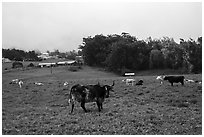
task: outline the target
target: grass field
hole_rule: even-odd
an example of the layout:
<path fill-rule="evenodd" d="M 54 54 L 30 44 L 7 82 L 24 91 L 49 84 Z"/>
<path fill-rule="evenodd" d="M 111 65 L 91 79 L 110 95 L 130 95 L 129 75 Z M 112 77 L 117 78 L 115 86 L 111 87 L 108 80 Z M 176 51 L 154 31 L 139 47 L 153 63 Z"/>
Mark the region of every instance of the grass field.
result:
<path fill-rule="evenodd" d="M 173 135 L 177 134 L 186 135 L 202 135 L 202 85 L 195 83 L 185 83 L 185 85 L 176 84 L 172 87 L 167 81 L 161 86 L 156 79 L 156 73 L 154 72 L 155 75 L 151 75 L 143 76 L 142 75 L 133 77 L 137 80 L 143 79 L 145 85 L 139 86 L 127 86 L 122 81 L 123 77 L 118 76 L 114 74 L 101 71 L 95 68 L 85 67 L 77 72 L 71 72 L 65 67 L 55 67 L 50 74 L 50 68 L 39 68 L 24 70 L 2 71 L 2 134 L 5 135 L 29 135 L 41 134 L 52 135 L 50 134 L 58 135 L 65 134 L 69 135 L 73 134 L 82 135 L 86 134 L 90 135 L 111 135 L 115 134 L 120 135 L 138 135 L 153 135 L 157 134 L 162 135 Z M 114 92 L 110 92 L 110 97 L 105 100 L 104 105 L 104 109 L 99 113 L 95 103 L 87 103 L 85 107 L 92 112 L 85 113 L 78 103 L 76 106 L 72 115 L 70 112 L 70 106 L 68 106 L 68 99 L 69 89 L 75 84 L 97 84 L 98 82 L 111 85 L 113 80 L 115 80 Z M 8 83 L 14 78 L 22 78 L 24 82 L 24 86 L 20 89 L 18 85 Z M 185 75 L 186 78 L 201 81 L 202 77 L 201 74 L 192 75 Z M 45 84 L 41 86 L 35 85 L 34 82 L 41 82 Z M 63 84 L 66 80 L 69 84 L 69 87 L 64 87 Z M 5 67 L 3 63 L 3 68 Z"/>

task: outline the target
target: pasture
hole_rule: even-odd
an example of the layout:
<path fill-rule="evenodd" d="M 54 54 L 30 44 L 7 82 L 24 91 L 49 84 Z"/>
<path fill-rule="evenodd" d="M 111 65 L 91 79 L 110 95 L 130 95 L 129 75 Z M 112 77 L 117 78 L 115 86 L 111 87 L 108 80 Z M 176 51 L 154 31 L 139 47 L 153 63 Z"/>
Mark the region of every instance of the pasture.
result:
<path fill-rule="evenodd" d="M 182 135 L 202 135 L 202 85 L 197 83 L 187 83 L 183 86 L 178 83 L 172 87 L 166 80 L 162 86 L 156 79 L 156 75 L 138 76 L 137 75 L 133 77 L 137 81 L 143 78 L 144 84 L 140 86 L 129 86 L 122 82 L 124 78 L 111 73 L 101 71 L 95 68 L 85 67 L 77 72 L 71 72 L 67 70 L 66 66 L 53 68 L 53 74 L 50 73 L 50 68 L 37 68 L 25 70 L 18 70 L 6 71 L 2 70 L 2 134 L 5 135 L 61 135 L 116 135 L 169 135 L 173 135 L 177 134 Z M 75 84 L 97 84 L 98 82 L 111 85 L 113 80 L 115 80 L 114 92 L 110 92 L 110 97 L 105 99 L 104 108 L 99 114 L 96 103 L 87 103 L 86 108 L 92 112 L 85 113 L 78 103 L 76 106 L 72 115 L 70 112 L 71 107 L 68 104 L 69 89 Z M 18 78 L 23 79 L 24 84 L 21 89 L 17 84 L 9 84 L 10 80 Z M 202 81 L 202 77 L 201 74 L 192 74 L 190 75 L 184 75 L 186 78 L 196 80 Z M 34 84 L 36 82 L 42 82 L 44 86 L 38 86 Z M 65 81 L 69 83 L 68 87 L 62 86 Z"/>

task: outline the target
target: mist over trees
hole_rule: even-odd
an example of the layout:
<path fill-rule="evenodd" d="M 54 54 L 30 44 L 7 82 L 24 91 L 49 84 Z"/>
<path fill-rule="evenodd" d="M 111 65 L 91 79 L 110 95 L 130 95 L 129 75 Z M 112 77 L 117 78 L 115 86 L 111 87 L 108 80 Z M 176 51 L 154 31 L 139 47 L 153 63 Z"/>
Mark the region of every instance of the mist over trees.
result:
<path fill-rule="evenodd" d="M 130 35 L 127 33 L 123 33 L 120 35 L 116 35 L 118 34 L 103 36 L 105 35 L 96 35 L 93 37 L 90 36 L 86 38 L 83 38 L 83 45 L 80 45 L 79 49 L 82 49 L 82 53 L 86 64 L 92 66 L 102 67 L 114 72 L 121 73 L 127 70 L 136 71 L 152 69 L 168 69 L 181 70 L 186 73 L 190 73 L 191 72 L 196 73 L 200 73 L 202 70 L 202 37 L 200 37 L 196 40 L 190 39 L 186 41 L 181 38 L 179 44 L 174 41 L 173 38 L 165 37 L 158 39 L 153 39 L 150 37 L 145 40 L 140 40 L 135 37 Z"/>

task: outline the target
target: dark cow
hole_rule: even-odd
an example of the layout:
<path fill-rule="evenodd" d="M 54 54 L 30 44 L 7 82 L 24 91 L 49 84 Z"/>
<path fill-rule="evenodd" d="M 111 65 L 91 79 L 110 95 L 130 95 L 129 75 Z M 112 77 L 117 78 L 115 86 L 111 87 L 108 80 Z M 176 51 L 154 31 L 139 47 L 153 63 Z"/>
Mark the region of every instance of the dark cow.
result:
<path fill-rule="evenodd" d="M 105 98 L 108 98 L 109 96 L 109 91 L 113 91 L 114 81 L 112 86 L 107 85 L 101 86 L 100 84 L 92 85 L 87 85 L 87 86 L 76 84 L 78 85 L 75 85 L 71 88 L 70 95 L 69 103 L 72 105 L 71 113 L 73 112 L 74 106 L 74 105 L 76 101 L 81 103 L 81 106 L 85 112 L 88 112 L 85 107 L 85 103 L 92 102 L 96 102 L 98 107 L 99 113 L 103 108 L 102 103 L 104 102 Z"/>
<path fill-rule="evenodd" d="M 143 85 L 143 80 L 139 80 L 136 84 L 137 85 Z"/>
<path fill-rule="evenodd" d="M 184 76 L 166 76 L 165 75 L 164 80 L 168 80 L 171 84 L 173 87 L 173 83 L 179 83 L 180 82 L 183 86 L 184 84 Z"/>

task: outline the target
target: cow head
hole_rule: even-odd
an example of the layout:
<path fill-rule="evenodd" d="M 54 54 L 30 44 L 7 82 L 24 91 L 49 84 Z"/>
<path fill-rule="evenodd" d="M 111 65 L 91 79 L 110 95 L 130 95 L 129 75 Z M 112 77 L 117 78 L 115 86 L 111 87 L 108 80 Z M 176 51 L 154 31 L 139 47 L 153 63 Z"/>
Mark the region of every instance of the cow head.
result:
<path fill-rule="evenodd" d="M 168 80 L 170 78 L 168 76 L 164 76 L 163 79 L 164 80 Z"/>
<path fill-rule="evenodd" d="M 103 87 L 105 91 L 106 94 L 105 95 L 106 98 L 110 97 L 109 96 L 109 92 L 112 91 L 114 92 L 113 88 L 115 84 L 114 80 L 112 85 L 104 85 Z"/>

